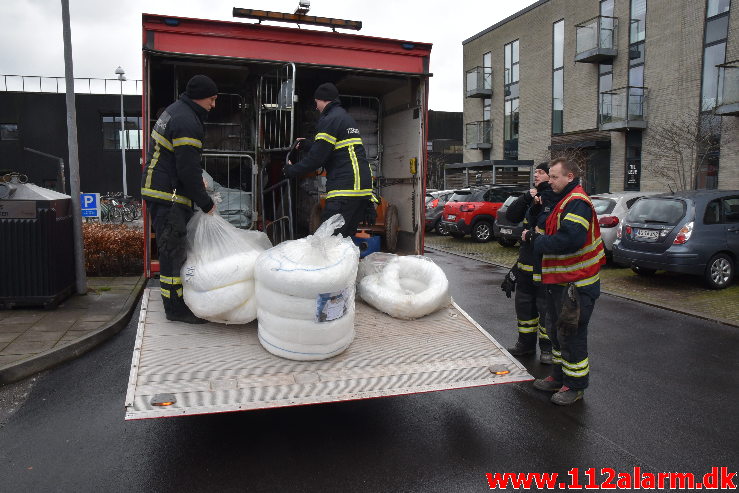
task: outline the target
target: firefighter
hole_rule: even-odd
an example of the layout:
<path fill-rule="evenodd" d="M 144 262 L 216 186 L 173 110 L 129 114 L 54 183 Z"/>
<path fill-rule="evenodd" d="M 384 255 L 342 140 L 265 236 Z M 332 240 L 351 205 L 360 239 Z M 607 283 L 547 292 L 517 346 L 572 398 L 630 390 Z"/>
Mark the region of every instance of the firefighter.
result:
<path fill-rule="evenodd" d="M 516 264 L 505 278 L 500 288 L 510 297 L 510 292 L 515 290 L 515 307 L 517 319 L 518 337 L 516 345 L 507 349 L 512 356 L 522 356 L 536 353 L 537 338 L 540 350 L 540 362 L 544 364 L 552 364 L 552 345 L 546 331 L 546 291 L 541 284 L 540 265 L 533 251 L 533 245 L 529 242 L 522 242 Z M 538 164 L 534 171 L 534 188 L 518 197 L 507 209 L 506 216 L 509 221 L 516 223 L 523 222 L 525 228 L 537 227 L 543 233 L 545 220 L 554 204 L 553 199 L 554 194 L 549 184 L 548 162 Z"/>
<path fill-rule="evenodd" d="M 553 365 L 551 375 L 543 379 L 536 379 L 533 386 L 539 390 L 555 392 L 550 401 L 559 405 L 569 405 L 581 399 L 588 384 L 590 369 L 587 344 L 587 332 L 589 320 L 600 292 L 599 272 L 601 265 L 605 264 L 605 256 L 596 213 L 591 200 L 580 185 L 578 166 L 568 159 L 560 158 L 552 161 L 549 170 L 549 182 L 558 200 L 547 219 L 544 235 L 529 229 L 522 232 L 522 240 L 533 243 L 534 254 L 541 255 L 542 282 L 546 288 L 548 314 L 551 318 L 549 334 L 553 347 Z"/>
<path fill-rule="evenodd" d="M 206 191 L 202 175 L 201 159 L 204 124 L 209 111 L 215 107 L 218 90 L 213 80 L 204 75 L 196 75 L 188 81 L 185 91 L 176 102 L 167 107 L 160 115 L 151 133 L 146 167 L 142 176 L 141 194 L 146 201 L 155 232 L 159 257 L 161 293 L 167 320 L 191 323 L 206 323 L 207 321 L 196 317 L 184 303 L 180 271 L 186 259 L 186 226 L 193 213 L 194 205 L 211 214 L 217 209 Z"/>
<path fill-rule="evenodd" d="M 357 123 L 340 105 L 338 90 L 333 83 L 324 83 L 317 88 L 314 94 L 315 104 L 321 115 L 317 124 L 315 140 L 311 143 L 301 138 L 298 145 L 301 150 L 308 151 L 306 157 L 294 164 L 288 162 L 283 171 L 288 178 L 298 177 L 322 167 L 326 169 L 326 203 L 321 215 L 322 222 L 338 213 L 344 217 L 345 224 L 335 232 L 347 236 L 352 236 L 356 233 L 358 224 L 363 221 L 374 223 L 374 201 L 371 171 L 362 142 Z"/>

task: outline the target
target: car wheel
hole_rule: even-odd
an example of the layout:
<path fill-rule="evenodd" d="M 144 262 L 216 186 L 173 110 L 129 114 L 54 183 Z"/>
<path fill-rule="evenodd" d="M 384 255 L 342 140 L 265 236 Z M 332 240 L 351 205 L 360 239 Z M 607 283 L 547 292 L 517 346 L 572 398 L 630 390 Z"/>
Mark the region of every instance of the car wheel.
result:
<path fill-rule="evenodd" d="M 465 235 L 464 233 L 456 232 L 452 232 L 449 234 L 455 238 L 460 239 L 464 237 Z"/>
<path fill-rule="evenodd" d="M 472 237 L 474 241 L 480 243 L 487 242 L 491 240 L 493 236 L 493 232 L 492 225 L 489 221 L 481 220 L 473 227 L 472 233 Z"/>
<path fill-rule="evenodd" d="M 705 279 L 707 286 L 711 289 L 722 289 L 731 284 L 734 273 L 734 265 L 731 258 L 725 254 L 720 253 L 713 256 L 708 263 L 705 272 Z"/>
<path fill-rule="evenodd" d="M 635 265 L 631 265 L 631 270 L 638 275 L 643 276 L 651 276 L 655 274 L 656 273 L 656 269 L 652 269 L 641 267 Z"/>
<path fill-rule="evenodd" d="M 436 233 L 442 236 L 446 236 L 450 234 L 447 228 L 444 224 L 443 222 L 439 221 L 436 226 Z"/>
<path fill-rule="evenodd" d="M 518 240 L 507 238 L 499 238 L 498 241 L 499 244 L 504 247 L 512 247 L 516 245 L 517 241 Z"/>

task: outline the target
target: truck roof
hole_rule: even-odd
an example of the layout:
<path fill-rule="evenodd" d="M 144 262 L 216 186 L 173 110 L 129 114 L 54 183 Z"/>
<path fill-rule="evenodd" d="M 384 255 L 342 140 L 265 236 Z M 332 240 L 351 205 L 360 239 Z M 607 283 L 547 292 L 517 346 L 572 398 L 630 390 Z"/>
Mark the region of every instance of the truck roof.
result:
<path fill-rule="evenodd" d="M 144 51 L 197 56 L 220 57 L 289 62 L 295 63 L 422 75 L 428 76 L 431 44 L 374 37 L 355 34 L 265 25 L 255 23 L 209 20 L 151 14 L 142 14 Z"/>

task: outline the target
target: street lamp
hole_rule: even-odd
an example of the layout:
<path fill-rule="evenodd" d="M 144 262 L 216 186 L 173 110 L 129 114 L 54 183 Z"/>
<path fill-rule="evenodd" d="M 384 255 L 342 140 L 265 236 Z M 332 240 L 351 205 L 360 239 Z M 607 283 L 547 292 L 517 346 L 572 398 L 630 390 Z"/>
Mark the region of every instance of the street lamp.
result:
<path fill-rule="evenodd" d="M 119 81 L 120 81 L 121 107 L 121 131 L 120 140 L 122 163 L 122 175 L 123 191 L 124 197 L 128 195 L 127 190 L 126 168 L 125 149 L 124 139 L 125 137 L 125 128 L 124 124 L 125 120 L 124 113 L 123 88 L 123 83 L 126 79 L 124 70 L 119 65 L 115 71 Z"/>

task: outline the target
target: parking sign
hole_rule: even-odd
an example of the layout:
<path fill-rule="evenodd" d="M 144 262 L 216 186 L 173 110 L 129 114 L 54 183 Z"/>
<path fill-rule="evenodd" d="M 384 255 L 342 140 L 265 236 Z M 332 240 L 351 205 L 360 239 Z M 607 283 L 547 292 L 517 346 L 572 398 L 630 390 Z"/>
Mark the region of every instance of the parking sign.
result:
<path fill-rule="evenodd" d="M 82 217 L 100 217 L 100 193 L 81 193 L 80 195 L 81 213 Z"/>

